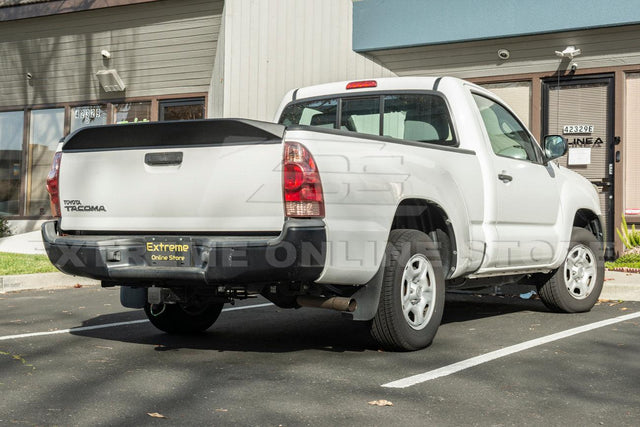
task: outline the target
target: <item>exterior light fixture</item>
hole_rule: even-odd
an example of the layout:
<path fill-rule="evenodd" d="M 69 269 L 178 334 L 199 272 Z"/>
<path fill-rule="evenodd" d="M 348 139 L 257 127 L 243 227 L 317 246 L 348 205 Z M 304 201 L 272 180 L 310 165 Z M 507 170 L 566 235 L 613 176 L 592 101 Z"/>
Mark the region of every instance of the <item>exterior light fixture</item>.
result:
<path fill-rule="evenodd" d="M 121 92 L 125 90 L 126 86 L 119 75 L 116 69 L 109 69 L 107 70 L 101 70 L 96 73 L 96 75 L 101 85 L 105 92 Z"/>
<path fill-rule="evenodd" d="M 562 51 L 555 51 L 555 54 L 559 57 L 572 59 L 577 56 L 581 54 L 581 49 L 576 49 L 575 46 L 568 46 Z"/>

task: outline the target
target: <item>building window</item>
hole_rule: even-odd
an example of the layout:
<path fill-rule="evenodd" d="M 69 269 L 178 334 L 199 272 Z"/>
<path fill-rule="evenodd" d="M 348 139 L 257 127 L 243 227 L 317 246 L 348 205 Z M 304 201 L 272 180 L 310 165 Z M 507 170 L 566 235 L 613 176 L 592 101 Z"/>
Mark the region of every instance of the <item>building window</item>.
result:
<path fill-rule="evenodd" d="M 100 104 L 94 105 L 79 106 L 71 108 L 70 129 L 71 132 L 84 127 L 108 124 L 107 123 L 108 116 L 106 104 Z"/>
<path fill-rule="evenodd" d="M 115 116 L 115 123 L 120 124 L 142 122 L 147 122 L 151 120 L 151 102 L 131 102 L 129 103 L 114 104 Z"/>
<path fill-rule="evenodd" d="M 56 109 L 31 110 L 29 142 L 29 167 L 27 175 L 29 184 L 27 195 L 27 205 L 26 214 L 30 216 L 43 216 L 49 214 L 49 199 L 46 189 L 46 179 L 52 163 L 54 153 L 60 140 L 64 135 L 64 126 L 65 108 L 56 108 Z"/>
<path fill-rule="evenodd" d="M 4 112 L 0 113 L 0 215 L 18 215 L 20 212 L 20 193 L 22 181 L 22 150 L 24 126 L 24 111 L 15 111 L 13 112 Z"/>
<path fill-rule="evenodd" d="M 159 120 L 163 121 L 186 120 L 203 119 L 205 115 L 204 98 L 195 98 L 191 99 L 169 100 L 163 100 L 159 102 Z"/>

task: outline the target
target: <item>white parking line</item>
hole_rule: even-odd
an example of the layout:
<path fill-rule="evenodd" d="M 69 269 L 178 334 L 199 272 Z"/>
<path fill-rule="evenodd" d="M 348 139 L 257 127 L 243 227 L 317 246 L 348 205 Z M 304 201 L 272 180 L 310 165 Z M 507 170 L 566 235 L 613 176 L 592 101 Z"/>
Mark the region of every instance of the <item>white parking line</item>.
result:
<path fill-rule="evenodd" d="M 382 385 L 382 387 L 393 388 L 404 388 L 453 374 L 472 367 L 525 350 L 551 342 L 596 329 L 640 317 L 640 312 L 630 314 L 589 324 L 521 343 L 482 355 L 458 362 L 444 367 L 391 382 Z"/>
<path fill-rule="evenodd" d="M 4 336 L 0 336 L 0 341 L 34 337 L 71 333 L 95 330 L 144 323 L 148 322 L 147 318 L 142 320 L 129 321 L 123 322 L 119 322 L 97 325 L 51 331 L 30 333 Z M 222 310 L 224 312 L 259 308 L 274 305 L 271 303 L 263 303 L 265 304 L 260 304 L 227 308 Z"/>

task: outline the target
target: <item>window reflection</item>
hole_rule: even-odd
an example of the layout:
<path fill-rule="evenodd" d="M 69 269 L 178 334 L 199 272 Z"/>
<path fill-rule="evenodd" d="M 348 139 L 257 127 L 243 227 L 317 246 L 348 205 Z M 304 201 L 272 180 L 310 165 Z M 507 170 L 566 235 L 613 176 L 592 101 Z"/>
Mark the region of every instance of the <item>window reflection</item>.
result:
<path fill-rule="evenodd" d="M 124 103 L 115 105 L 115 123 L 120 124 L 142 122 L 148 122 L 151 118 L 151 102 L 135 102 L 133 103 Z"/>
<path fill-rule="evenodd" d="M 14 112 L 6 112 L 0 113 L 0 215 L 18 215 L 20 212 L 20 198 L 22 159 L 22 150 L 24 119 L 24 111 L 16 111 Z"/>
<path fill-rule="evenodd" d="M 186 120 L 203 119 L 204 117 L 204 98 L 192 98 L 194 99 L 174 100 L 164 100 L 160 102 L 160 108 L 159 115 L 160 121 Z"/>
<path fill-rule="evenodd" d="M 64 136 L 64 108 L 36 110 L 31 112 L 29 147 L 29 190 L 27 196 L 27 215 L 40 216 L 49 215 L 49 199 L 46 190 L 46 180 L 58 142 Z"/>

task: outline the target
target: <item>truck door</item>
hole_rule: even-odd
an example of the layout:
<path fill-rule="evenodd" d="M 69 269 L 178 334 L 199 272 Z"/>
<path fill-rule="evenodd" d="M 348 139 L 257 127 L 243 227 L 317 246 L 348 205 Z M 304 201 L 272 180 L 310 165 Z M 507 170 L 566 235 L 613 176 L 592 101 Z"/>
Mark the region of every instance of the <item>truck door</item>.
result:
<path fill-rule="evenodd" d="M 488 242 L 491 261 L 487 267 L 505 268 L 514 267 L 544 265 L 552 262 L 558 243 L 558 239 L 553 226 L 558 222 L 560 201 L 560 190 L 556 180 L 555 165 L 543 165 L 542 152 L 531 135 L 512 112 L 495 100 L 485 96 L 473 93 L 473 97 L 477 105 L 485 127 L 487 137 L 493 152 L 490 156 L 493 175 L 489 184 L 493 187 L 495 196 L 491 203 L 494 208 L 491 216 L 495 223 L 498 242 Z"/>

